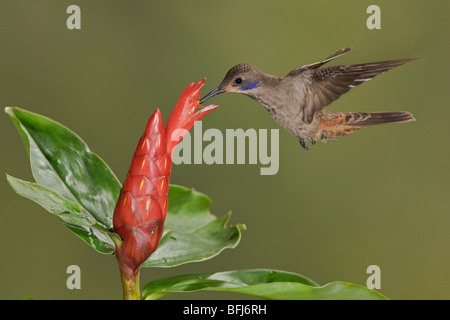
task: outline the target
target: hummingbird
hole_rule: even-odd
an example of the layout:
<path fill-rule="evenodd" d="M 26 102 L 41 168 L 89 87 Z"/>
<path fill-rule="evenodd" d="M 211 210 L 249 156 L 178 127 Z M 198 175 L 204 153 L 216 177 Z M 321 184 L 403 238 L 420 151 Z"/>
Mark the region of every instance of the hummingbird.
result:
<path fill-rule="evenodd" d="M 389 123 L 396 123 L 416 121 L 410 112 L 331 112 L 324 108 L 349 90 L 391 69 L 416 59 L 403 59 L 360 64 L 322 67 L 322 65 L 351 51 L 353 48 L 345 48 L 338 51 L 321 61 L 306 65 L 291 71 L 284 77 L 267 74 L 251 64 L 242 63 L 230 68 L 220 85 L 200 99 L 200 104 L 212 97 L 222 93 L 238 93 L 246 95 L 260 103 L 269 113 L 278 124 L 297 137 L 301 146 L 306 150 L 310 149 L 307 142 L 313 144 L 318 140 L 329 142 L 341 136 L 348 135 L 367 126 Z"/>

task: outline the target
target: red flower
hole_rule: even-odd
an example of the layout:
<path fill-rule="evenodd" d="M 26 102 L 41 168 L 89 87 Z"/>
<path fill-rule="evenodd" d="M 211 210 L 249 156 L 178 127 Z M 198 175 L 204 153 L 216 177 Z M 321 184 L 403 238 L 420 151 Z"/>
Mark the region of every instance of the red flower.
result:
<path fill-rule="evenodd" d="M 122 243 L 116 244 L 116 255 L 122 272 L 138 272 L 140 266 L 157 248 L 163 231 L 168 205 L 168 190 L 172 164 L 172 156 L 173 150 L 186 132 L 191 129 L 195 122 L 219 106 L 213 105 L 196 110 L 201 107 L 199 103 L 200 89 L 206 79 L 199 82 L 190 84 L 182 93 L 177 104 L 169 117 L 165 130 L 162 122 L 162 118 L 159 109 L 150 117 L 143 135 L 140 139 L 132 159 L 131 165 L 117 202 L 113 217 L 114 230 L 122 239 Z M 171 136 L 177 132 L 177 140 L 172 142 Z"/>
<path fill-rule="evenodd" d="M 169 117 L 166 127 L 166 136 L 168 140 L 167 149 L 168 154 L 172 155 L 173 149 L 179 142 L 184 134 L 192 128 L 195 121 L 199 120 L 207 114 L 219 106 L 215 104 L 205 107 L 199 110 L 197 110 L 201 105 L 199 104 L 200 90 L 206 80 L 204 79 L 197 83 L 192 83 L 187 87 L 185 88 L 180 97 L 177 104 Z M 176 130 L 180 129 L 182 129 L 177 133 L 181 134 L 177 140 L 174 140 L 174 132 L 176 136 L 177 134 Z"/>

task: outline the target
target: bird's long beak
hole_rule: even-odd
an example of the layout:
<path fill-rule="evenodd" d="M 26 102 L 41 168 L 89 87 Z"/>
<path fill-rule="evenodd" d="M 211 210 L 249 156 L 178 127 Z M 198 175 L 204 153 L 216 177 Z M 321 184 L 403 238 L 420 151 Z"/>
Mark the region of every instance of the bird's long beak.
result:
<path fill-rule="evenodd" d="M 202 98 L 199 101 L 201 105 L 204 101 L 205 101 L 214 96 L 222 93 L 226 91 L 225 90 L 219 87 L 216 88 L 207 94 Z"/>

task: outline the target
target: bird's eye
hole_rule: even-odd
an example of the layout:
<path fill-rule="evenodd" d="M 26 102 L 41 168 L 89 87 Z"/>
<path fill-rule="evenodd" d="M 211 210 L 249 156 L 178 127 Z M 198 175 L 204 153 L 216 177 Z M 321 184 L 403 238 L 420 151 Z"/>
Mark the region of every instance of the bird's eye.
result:
<path fill-rule="evenodd" d="M 243 78 L 239 77 L 235 79 L 234 82 L 236 84 L 241 84 L 242 83 L 242 79 Z"/>

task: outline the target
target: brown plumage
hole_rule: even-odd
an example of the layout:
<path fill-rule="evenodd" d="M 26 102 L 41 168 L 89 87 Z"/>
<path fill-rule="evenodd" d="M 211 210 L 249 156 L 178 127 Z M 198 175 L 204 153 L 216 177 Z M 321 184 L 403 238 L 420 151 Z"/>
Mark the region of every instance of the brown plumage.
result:
<path fill-rule="evenodd" d="M 369 80 L 378 75 L 415 59 L 404 59 L 342 66 L 320 67 L 324 64 L 350 51 L 350 48 L 345 48 L 318 62 L 303 66 L 290 72 L 284 77 L 266 74 L 254 66 L 247 64 L 239 64 L 230 69 L 219 86 L 200 100 L 201 103 L 215 95 L 226 92 L 231 92 L 244 94 L 259 102 L 279 124 L 296 136 L 297 136 L 303 148 L 309 149 L 306 140 L 314 144 L 317 139 L 326 142 L 331 141 L 340 136 L 347 135 L 358 129 L 378 124 L 415 121 L 414 117 L 408 112 L 376 112 L 372 113 L 330 112 L 324 108 L 349 90 Z"/>

